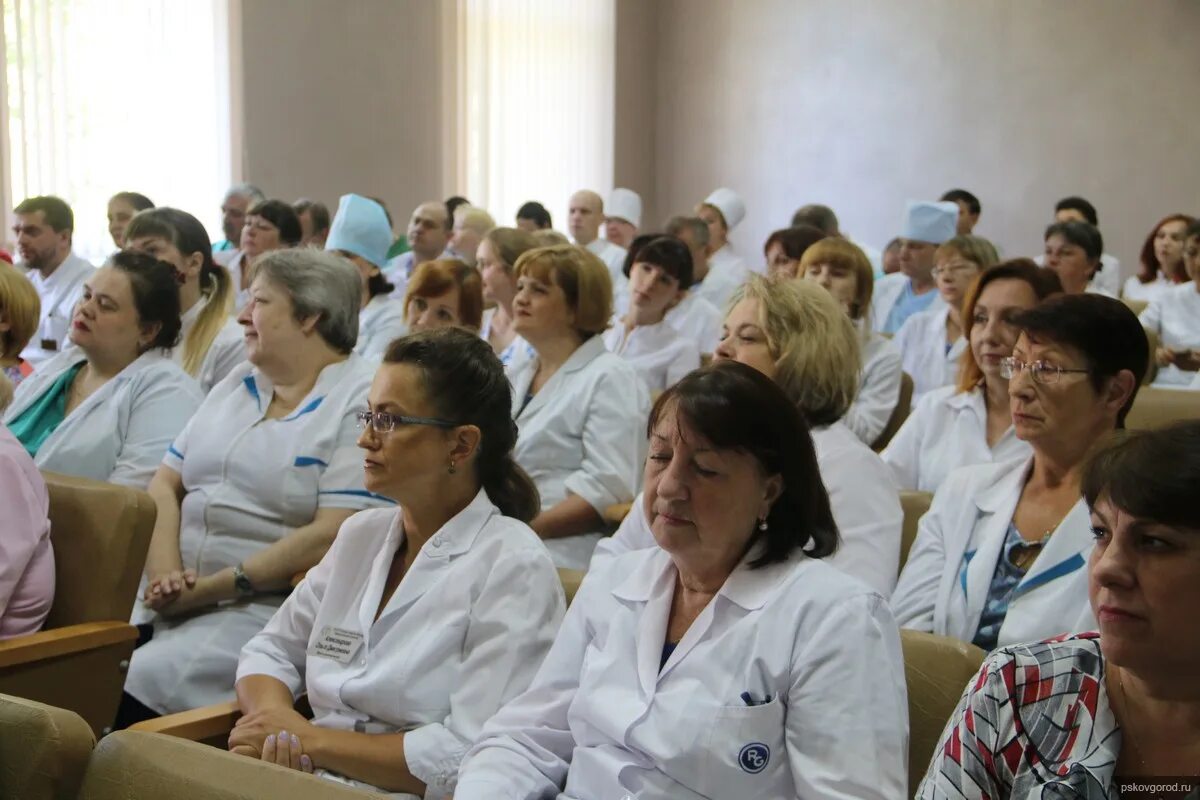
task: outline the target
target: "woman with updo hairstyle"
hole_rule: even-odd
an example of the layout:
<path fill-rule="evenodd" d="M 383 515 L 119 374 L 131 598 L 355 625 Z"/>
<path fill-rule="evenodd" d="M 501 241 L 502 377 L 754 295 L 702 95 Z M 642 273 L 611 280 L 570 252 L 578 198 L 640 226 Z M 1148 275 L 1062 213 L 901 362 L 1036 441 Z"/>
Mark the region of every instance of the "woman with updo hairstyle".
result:
<path fill-rule="evenodd" d="M 518 228 L 497 227 L 487 232 L 480 243 L 476 255 L 476 265 L 481 276 L 483 301 L 489 306 L 482 314 L 480 336 L 491 345 L 503 365 L 509 369 L 518 362 L 533 357 L 532 347 L 513 331 L 513 300 L 516 294 L 514 266 L 521 255 L 537 246 L 531 234 Z"/>
<path fill-rule="evenodd" d="M 483 307 L 482 284 L 479 271 L 456 259 L 439 259 L 419 264 L 408 281 L 404 299 L 405 319 L 410 332 L 414 332 L 449 326 L 462 327 L 478 334 L 482 320 Z"/>
<path fill-rule="evenodd" d="M 1080 294 L 1085 293 L 1108 294 L 1094 284 L 1097 273 L 1102 267 L 1103 238 L 1098 228 L 1086 222 L 1072 220 L 1054 223 L 1047 227 L 1044 234 L 1044 266 L 1057 274 L 1065 294 Z"/>
<path fill-rule="evenodd" d="M 249 290 L 255 276 L 255 266 L 258 260 L 271 251 L 299 246 L 303 237 L 303 230 L 298 216 L 289 203 L 274 198 L 258 202 L 247 211 L 240 236 L 238 253 L 227 264 L 236 294 L 235 306 L 239 311 L 249 299 Z"/>
<path fill-rule="evenodd" d="M 123 191 L 117 193 L 110 198 L 107 205 L 107 211 L 108 229 L 115 246 L 120 249 L 126 246 L 126 228 L 135 215 L 142 211 L 155 208 L 154 203 L 146 196 L 137 192 Z"/>
<path fill-rule="evenodd" d="M 536 486 L 512 458 L 517 435 L 511 416 L 511 392 L 502 367 L 488 343 L 462 328 L 448 327 L 411 334 L 391 343 L 371 386 L 365 409 L 358 413 L 367 491 L 395 500 L 397 506 L 357 514 L 342 525 L 333 546 L 260 632 L 241 650 L 236 693 L 243 713 L 229 739 L 233 751 L 364 788 L 439 798 L 454 792 L 459 762 L 494 712 L 527 688 L 551 645 L 565 611 L 564 595 L 548 551 L 527 524 L 540 510 Z M 336 644 L 329 631 L 358 640 L 361 660 L 329 658 L 323 652 Z M 306 692 L 314 712 L 311 722 L 292 709 L 296 696 Z"/>

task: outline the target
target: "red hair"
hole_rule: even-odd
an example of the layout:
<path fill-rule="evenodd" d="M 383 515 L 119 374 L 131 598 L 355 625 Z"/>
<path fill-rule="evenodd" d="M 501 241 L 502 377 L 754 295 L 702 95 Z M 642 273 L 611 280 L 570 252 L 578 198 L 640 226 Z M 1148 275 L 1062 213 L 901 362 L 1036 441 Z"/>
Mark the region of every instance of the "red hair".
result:
<path fill-rule="evenodd" d="M 1154 281 L 1162 267 L 1156 255 L 1154 244 L 1158 232 L 1165 224 L 1178 221 L 1190 226 L 1196 220 L 1192 217 L 1181 213 L 1176 213 L 1168 216 L 1159 221 L 1153 228 L 1143 244 L 1140 256 L 1141 267 L 1137 277 L 1140 283 L 1147 284 Z M 1181 283 L 1187 280 L 1181 261 L 1173 273 L 1165 275 L 1172 283 Z"/>

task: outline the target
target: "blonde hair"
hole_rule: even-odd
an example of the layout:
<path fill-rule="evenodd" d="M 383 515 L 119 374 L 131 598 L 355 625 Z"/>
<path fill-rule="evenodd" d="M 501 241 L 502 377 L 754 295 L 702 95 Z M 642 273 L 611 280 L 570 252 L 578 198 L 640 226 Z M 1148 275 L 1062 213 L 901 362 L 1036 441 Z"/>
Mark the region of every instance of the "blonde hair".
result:
<path fill-rule="evenodd" d="M 542 229 L 530 233 L 537 247 L 549 247 L 559 245 L 566 245 L 570 244 L 569 239 L 563 234 L 552 229 Z"/>
<path fill-rule="evenodd" d="M 954 237 L 940 245 L 935 252 L 935 260 L 954 254 L 977 265 L 981 272 L 999 262 L 999 255 L 994 245 L 988 240 L 982 237 L 967 234 Z"/>
<path fill-rule="evenodd" d="M 856 277 L 856 294 L 854 303 L 849 310 L 851 319 L 856 320 L 868 319 L 873 292 L 874 274 L 869 260 L 863 251 L 850 241 L 837 237 L 828 237 L 818 241 L 806 250 L 799 263 L 797 277 L 802 278 L 810 265 L 828 264 L 853 272 Z"/>
<path fill-rule="evenodd" d="M 0 372 L 0 413 L 3 413 L 11 403 L 13 396 L 14 388 L 7 376 Z"/>
<path fill-rule="evenodd" d="M 0 364 L 16 364 L 20 353 L 37 331 L 40 314 L 40 299 L 32 283 L 13 266 L 5 262 L 0 262 L 0 316 L 9 323 L 9 330 L 0 334 Z"/>
<path fill-rule="evenodd" d="M 612 316 L 612 281 L 608 268 L 595 254 L 585 248 L 572 245 L 557 245 L 549 247 L 540 247 L 523 253 L 513 267 L 517 278 L 527 275 L 543 282 L 551 283 L 562 289 L 575 316 L 575 327 L 585 340 L 606 330 Z"/>
<path fill-rule="evenodd" d="M 416 297 L 433 298 L 444 294 L 456 286 L 459 291 L 458 314 L 462 325 L 477 332 L 481 327 L 483 306 L 481 277 L 477 270 L 456 259 L 440 259 L 422 263 L 417 267 L 408 282 L 403 306 L 406 316 L 411 301 Z"/>
<path fill-rule="evenodd" d="M 506 227 L 494 227 L 483 238 L 490 243 L 496 256 L 510 272 L 518 259 L 523 253 L 537 246 L 535 239 L 530 233 L 519 229 Z"/>
<path fill-rule="evenodd" d="M 463 227 L 470 229 L 481 235 L 496 227 L 495 221 L 486 210 L 476 207 L 463 205 L 456 209 L 454 216 L 456 222 L 461 219 Z"/>
<path fill-rule="evenodd" d="M 757 301 L 769 351 L 775 360 L 777 370 L 776 381 L 813 427 L 833 424 L 845 415 L 857 393 L 861 361 L 859 341 L 854 324 L 830 293 L 816 283 L 790 279 L 775 279 L 754 275 L 732 296 L 730 309 L 744 298 Z"/>

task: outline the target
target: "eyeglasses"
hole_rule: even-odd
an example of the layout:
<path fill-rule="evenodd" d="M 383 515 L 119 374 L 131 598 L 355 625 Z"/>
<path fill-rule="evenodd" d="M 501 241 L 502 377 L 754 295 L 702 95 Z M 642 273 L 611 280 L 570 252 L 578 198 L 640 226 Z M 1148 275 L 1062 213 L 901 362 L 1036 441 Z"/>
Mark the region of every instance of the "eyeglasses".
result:
<path fill-rule="evenodd" d="M 976 264 L 969 262 L 955 262 L 940 266 L 935 266 L 931 271 L 932 276 L 936 278 L 943 274 L 948 277 L 955 276 L 965 271 L 978 269 Z"/>
<path fill-rule="evenodd" d="M 436 418 L 408 416 L 391 414 L 386 412 L 363 410 L 355 413 L 358 430 L 363 431 L 369 425 L 376 434 L 384 434 L 392 432 L 397 425 L 421 425 L 445 428 L 452 428 L 457 427 L 458 423 Z"/>
<path fill-rule="evenodd" d="M 1000 360 L 1000 373 L 1003 378 L 1010 379 L 1018 373 L 1025 371 L 1029 372 L 1034 383 L 1041 385 L 1052 385 L 1058 382 L 1063 374 L 1090 374 L 1090 370 L 1084 369 L 1072 369 L 1064 368 L 1041 361 L 1025 362 L 1013 357 L 1007 357 Z"/>

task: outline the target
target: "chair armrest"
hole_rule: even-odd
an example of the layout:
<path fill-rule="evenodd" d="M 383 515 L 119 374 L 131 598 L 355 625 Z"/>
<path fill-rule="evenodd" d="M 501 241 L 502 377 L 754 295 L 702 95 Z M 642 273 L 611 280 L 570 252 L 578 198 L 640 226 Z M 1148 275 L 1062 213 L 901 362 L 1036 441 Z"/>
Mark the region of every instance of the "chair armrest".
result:
<path fill-rule="evenodd" d="M 193 741 L 204 741 L 228 736 L 241 714 L 241 710 L 236 701 L 213 705 L 168 715 L 130 725 L 130 730 L 164 734 Z"/>
<path fill-rule="evenodd" d="M 608 524 L 614 526 L 619 526 L 632 508 L 632 502 L 613 504 L 606 508 L 602 515 L 603 520 Z"/>
<path fill-rule="evenodd" d="M 12 667 L 136 640 L 137 629 L 126 622 L 111 622 L 83 623 L 17 637 L 0 642 L 0 669 Z"/>

